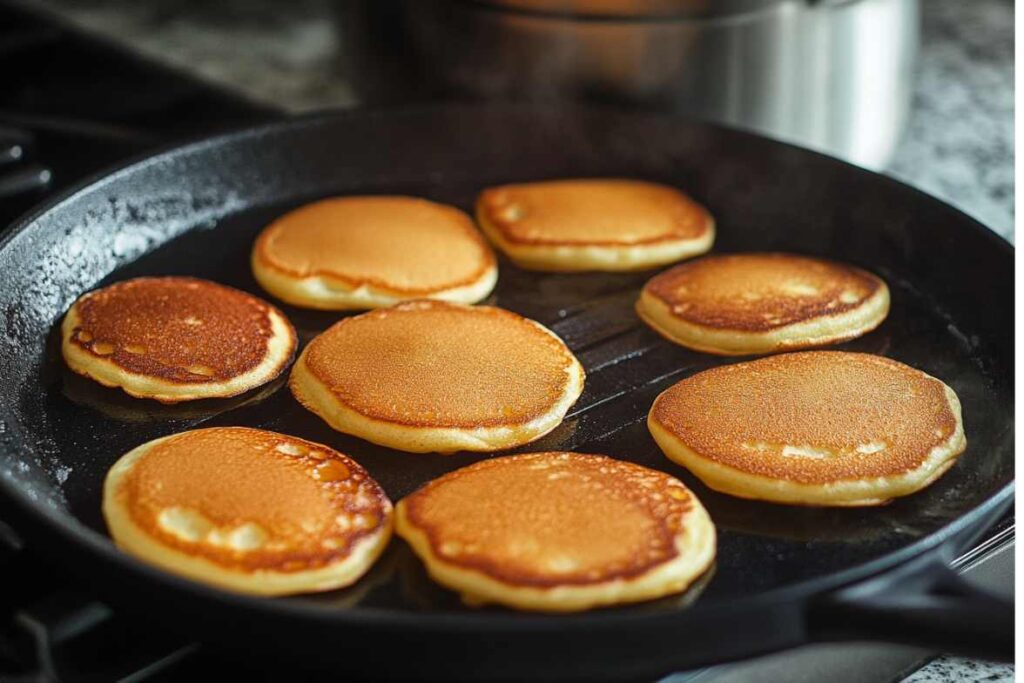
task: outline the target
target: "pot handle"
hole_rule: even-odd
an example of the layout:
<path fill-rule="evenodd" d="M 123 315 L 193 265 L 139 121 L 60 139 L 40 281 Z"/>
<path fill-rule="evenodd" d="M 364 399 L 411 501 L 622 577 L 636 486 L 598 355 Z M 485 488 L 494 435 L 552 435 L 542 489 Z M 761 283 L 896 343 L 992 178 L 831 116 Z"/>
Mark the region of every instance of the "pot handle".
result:
<path fill-rule="evenodd" d="M 999 661 L 1012 661 L 1014 656 L 1014 600 L 994 595 L 964 580 L 951 566 L 962 544 L 951 538 L 892 570 L 821 596 L 809 605 L 807 626 L 811 638 L 824 641 L 849 640 L 870 640 L 920 646 L 948 653 Z M 1003 505 L 976 527 L 975 538 L 1007 508 Z"/>

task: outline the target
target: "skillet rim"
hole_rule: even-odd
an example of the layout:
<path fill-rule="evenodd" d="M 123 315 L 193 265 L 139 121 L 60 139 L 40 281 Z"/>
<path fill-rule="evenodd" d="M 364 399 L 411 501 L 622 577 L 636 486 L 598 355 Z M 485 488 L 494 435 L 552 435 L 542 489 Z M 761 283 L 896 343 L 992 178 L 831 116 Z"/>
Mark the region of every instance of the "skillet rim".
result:
<path fill-rule="evenodd" d="M 0 470 L 0 492 L 30 524 L 43 524 L 46 531 L 110 566 L 152 582 L 158 587 L 235 610 L 263 616 L 299 617 L 317 622 L 379 628 L 419 629 L 491 635 L 514 632 L 556 632 L 566 628 L 593 629 L 615 629 L 642 624 L 646 627 L 665 627 L 679 622 L 696 621 L 706 614 L 730 612 L 743 613 L 780 603 L 793 603 L 850 586 L 904 565 L 989 518 L 1014 496 L 1015 482 L 1013 478 L 982 502 L 926 536 L 872 560 L 839 571 L 733 599 L 726 603 L 708 606 L 699 600 L 684 610 L 660 612 L 600 610 L 563 615 L 526 613 L 446 612 L 414 612 L 373 607 L 339 608 L 294 599 L 275 600 L 224 591 L 154 568 L 117 549 L 110 538 L 82 524 L 75 516 L 38 503 L 20 489 L 8 474 Z M 697 120 L 670 113 L 638 111 L 614 105 L 563 105 L 556 107 L 519 103 L 488 103 L 450 102 L 376 106 L 313 112 L 276 121 L 184 138 L 136 155 L 95 172 L 50 197 L 13 221 L 0 238 L 0 254 L 22 235 L 27 234 L 37 220 L 83 193 L 94 193 L 116 179 L 177 156 L 275 134 L 287 134 L 289 130 L 340 122 L 349 118 L 379 115 L 413 116 L 423 113 L 457 110 L 517 111 L 526 114 L 596 114 L 615 114 L 638 118 L 655 118 L 691 128 L 705 129 L 717 136 L 726 135 L 814 157 L 884 183 L 939 205 L 959 218 L 966 229 L 981 234 L 1001 256 L 1013 258 L 1015 249 L 1006 239 L 956 207 L 899 180 L 819 152 L 744 129 Z M 12 436 L 4 441 L 25 442 L 15 423 L 7 420 Z M 4 400 L 0 405 L 3 414 L 10 413 Z M 4 455 L 17 460 L 18 454 L 5 451 Z"/>

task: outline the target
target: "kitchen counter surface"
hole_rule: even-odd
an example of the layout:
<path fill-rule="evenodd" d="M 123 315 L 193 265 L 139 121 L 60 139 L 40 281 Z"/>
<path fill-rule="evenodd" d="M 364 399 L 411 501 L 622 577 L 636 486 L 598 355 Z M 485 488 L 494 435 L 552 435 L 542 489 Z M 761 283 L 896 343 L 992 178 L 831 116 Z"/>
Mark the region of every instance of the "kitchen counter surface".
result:
<path fill-rule="evenodd" d="M 887 172 L 955 205 L 1012 241 L 1014 226 L 1014 4 L 1008 0 L 928 0 L 923 3 L 922 43 L 910 119 L 903 139 Z"/>
<path fill-rule="evenodd" d="M 927 0 L 923 8 L 922 46 L 910 120 L 902 141 L 886 172 L 957 206 L 1011 241 L 1014 237 L 1013 98 L 1013 4 L 1011 0 Z M 126 0 L 32 0 L 67 19 L 204 78 L 292 112 L 357 105 L 343 73 L 343 49 L 335 30 L 330 0 L 294 0 L 286 4 L 270 0 L 236 0 L 208 3 L 197 0 L 152 0 L 143 4 Z M 1013 667 L 942 656 L 906 679 L 906 683 L 1012 681 Z"/>
<path fill-rule="evenodd" d="M 938 658 L 905 679 L 902 683 L 1011 683 L 1014 679 L 1013 666 L 995 664 L 955 657 L 944 657 Z"/>

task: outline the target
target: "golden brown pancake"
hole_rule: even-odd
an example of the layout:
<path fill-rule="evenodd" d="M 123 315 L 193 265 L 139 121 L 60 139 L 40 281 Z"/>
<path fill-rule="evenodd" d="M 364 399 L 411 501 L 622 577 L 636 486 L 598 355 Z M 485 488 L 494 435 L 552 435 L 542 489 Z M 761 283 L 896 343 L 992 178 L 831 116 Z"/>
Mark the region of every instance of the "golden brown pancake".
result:
<path fill-rule="evenodd" d="M 522 609 L 549 611 L 569 611 L 656 598 L 683 590 L 709 567 L 715 555 L 715 529 L 699 501 L 681 482 L 663 473 L 607 457 L 564 452 L 544 452 L 489 459 L 455 471 L 434 480 L 397 503 L 396 530 L 412 546 L 436 581 L 463 594 L 472 603 L 497 603 Z"/>
<path fill-rule="evenodd" d="M 637 312 L 652 328 L 670 340 L 696 350 L 725 355 L 737 355 L 792 350 L 832 343 L 860 336 L 880 325 L 889 311 L 889 293 L 886 284 L 879 278 L 863 270 L 835 262 L 783 253 L 747 253 L 709 256 L 677 266 L 652 278 L 645 286 L 637 305 Z"/>
<path fill-rule="evenodd" d="M 353 196 L 326 199 L 308 204 L 281 216 L 263 231 L 255 243 L 252 256 L 253 273 L 262 286 L 279 299 L 298 306 L 321 309 L 354 309 L 390 306 L 404 299 L 430 298 L 473 304 L 489 295 L 498 277 L 494 255 L 468 216 L 457 208 L 417 198 L 398 196 Z"/>
<path fill-rule="evenodd" d="M 711 488 L 733 495 L 785 503 L 816 505 L 873 505 L 916 492 L 936 480 L 966 447 L 958 397 L 946 384 L 918 370 L 883 357 L 857 353 L 820 351 L 786 354 L 711 369 L 684 379 L 658 396 L 647 419 L 651 433 L 667 456 L 692 471 Z"/>
<path fill-rule="evenodd" d="M 386 546 L 392 527 L 392 505 L 381 488 L 356 461 L 326 446 L 274 432 L 238 427 L 220 427 L 183 432 L 149 442 L 124 455 L 111 469 L 105 480 L 103 510 L 111 534 L 122 549 L 152 564 L 199 581 L 242 592 L 272 595 L 329 590 L 357 581 Z"/>
<path fill-rule="evenodd" d="M 170 403 L 195 399 L 234 396 L 272 380 L 284 369 L 294 353 L 296 342 L 293 327 L 276 307 L 241 291 L 213 282 L 189 277 L 146 277 L 120 282 L 84 295 L 73 304 L 62 323 L 62 353 L 70 369 L 106 386 L 119 387 L 130 395 Z"/>
<path fill-rule="evenodd" d="M 482 191 L 477 204 L 477 221 L 493 243 L 520 266 L 542 270 L 567 271 L 590 270 L 637 270 L 670 263 L 708 251 L 714 239 L 714 221 L 705 209 L 681 192 L 671 187 L 643 181 L 620 179 L 582 179 L 549 181 L 499 186 Z"/>
<path fill-rule="evenodd" d="M 290 380 L 291 389 L 300 402 L 336 429 L 389 447 L 415 452 L 489 451 L 512 447 L 537 439 L 557 426 L 583 389 L 584 369 L 559 338 L 538 323 L 502 309 L 431 301 L 416 301 L 342 320 L 311 341 L 297 361 Z"/>

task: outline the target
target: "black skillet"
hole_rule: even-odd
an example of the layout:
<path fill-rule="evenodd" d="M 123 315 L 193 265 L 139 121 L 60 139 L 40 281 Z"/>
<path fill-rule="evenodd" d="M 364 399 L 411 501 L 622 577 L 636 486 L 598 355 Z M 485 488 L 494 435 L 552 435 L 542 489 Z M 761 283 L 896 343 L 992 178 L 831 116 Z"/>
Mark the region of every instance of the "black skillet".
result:
<path fill-rule="evenodd" d="M 959 582 L 945 564 L 1013 500 L 1013 260 L 1010 246 L 967 216 L 905 185 L 829 158 L 755 136 L 669 117 L 607 110 L 544 111 L 522 107 L 449 105 L 361 111 L 303 119 L 209 139 L 157 154 L 86 183 L 22 220 L 0 241 L 0 499 L 22 533 L 69 568 L 88 577 L 104 599 L 201 638 L 236 646 L 252 657 L 283 657 L 342 676 L 620 678 L 649 676 L 825 639 L 886 639 L 1009 658 L 1013 619 L 1008 606 Z M 402 541 L 395 540 L 375 568 L 354 587 L 320 596 L 268 600 L 224 593 L 151 569 L 114 549 L 100 519 L 100 486 L 107 467 L 123 453 L 148 439 L 201 425 L 249 424 L 328 443 L 359 459 L 396 500 L 431 478 L 482 457 L 401 454 L 335 433 L 297 405 L 281 382 L 238 399 L 169 407 L 132 399 L 68 374 L 55 346 L 55 325 L 80 293 L 107 283 L 144 274 L 192 274 L 261 293 L 248 271 L 249 248 L 258 230 L 285 209 L 326 194 L 406 192 L 470 208 L 477 190 L 489 184 L 569 176 L 638 176 L 679 186 L 709 207 L 719 223 L 716 250 L 789 250 L 847 260 L 881 274 L 892 288 L 892 313 L 879 329 L 840 348 L 885 354 L 949 382 L 963 402 L 969 448 L 954 468 L 925 492 L 873 509 L 803 509 L 740 501 L 711 492 L 659 453 L 642 420 L 657 392 L 695 371 L 729 361 L 672 346 L 639 324 L 631 309 L 638 289 L 650 273 L 551 275 L 522 271 L 504 262 L 492 302 L 548 324 L 575 350 L 589 373 L 585 392 L 563 426 L 528 449 L 568 449 L 609 454 L 677 474 L 696 490 L 720 528 L 719 554 L 714 571 L 683 597 L 565 617 L 463 608 L 454 595 L 432 584 Z M 286 308 L 304 342 L 339 316 Z"/>

